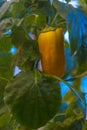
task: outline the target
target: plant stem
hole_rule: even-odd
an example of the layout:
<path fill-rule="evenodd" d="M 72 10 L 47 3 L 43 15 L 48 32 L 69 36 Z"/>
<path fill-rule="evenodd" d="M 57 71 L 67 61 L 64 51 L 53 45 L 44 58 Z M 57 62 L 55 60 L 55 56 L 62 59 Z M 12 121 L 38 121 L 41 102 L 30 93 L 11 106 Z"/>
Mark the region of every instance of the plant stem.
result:
<path fill-rule="evenodd" d="M 83 72 L 82 74 L 75 76 L 72 78 L 70 78 L 64 81 L 73 81 L 83 77 L 84 76 L 86 76 L 87 75 L 87 71 Z"/>
<path fill-rule="evenodd" d="M 58 14 L 57 12 L 51 23 L 52 26 L 57 18 Z"/>
<path fill-rule="evenodd" d="M 54 76 L 52 77 L 62 82 L 67 85 L 74 95 L 80 99 L 83 103 L 84 105 L 85 103 L 85 102 L 78 92 L 78 91 L 74 89 L 74 87 L 62 79 L 58 77 Z"/>

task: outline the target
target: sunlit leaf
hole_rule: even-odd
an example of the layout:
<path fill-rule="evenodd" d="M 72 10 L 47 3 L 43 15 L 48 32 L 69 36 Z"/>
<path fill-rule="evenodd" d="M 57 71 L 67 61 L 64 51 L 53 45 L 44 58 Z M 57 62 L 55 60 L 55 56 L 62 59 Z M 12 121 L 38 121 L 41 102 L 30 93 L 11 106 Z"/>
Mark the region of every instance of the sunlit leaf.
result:
<path fill-rule="evenodd" d="M 0 116 L 0 128 L 4 127 L 9 121 L 9 117 L 10 118 L 8 114 L 2 114 L 4 115 Z"/>
<path fill-rule="evenodd" d="M 76 99 L 74 97 L 71 103 L 70 103 L 66 111 L 66 117 L 69 117 L 78 118 L 82 116 L 83 118 L 83 112 L 81 108 L 81 105 L 80 107 L 78 103 L 77 105 Z M 79 114 L 79 115 L 78 116 L 78 114 Z"/>
<path fill-rule="evenodd" d="M 82 6 L 85 5 L 86 6 L 87 5 L 87 1 L 85 0 L 78 0 L 80 5 Z"/>
<path fill-rule="evenodd" d="M 74 100 L 74 96 L 71 91 L 68 91 L 65 95 L 63 99 L 63 101 L 65 101 L 69 103 L 70 103 Z"/>

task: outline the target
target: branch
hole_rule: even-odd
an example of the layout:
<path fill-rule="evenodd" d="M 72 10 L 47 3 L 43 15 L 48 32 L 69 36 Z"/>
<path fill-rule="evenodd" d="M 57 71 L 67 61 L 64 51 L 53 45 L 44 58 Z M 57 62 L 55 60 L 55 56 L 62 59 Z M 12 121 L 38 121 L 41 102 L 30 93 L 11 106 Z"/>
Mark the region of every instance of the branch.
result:
<path fill-rule="evenodd" d="M 58 14 L 57 12 L 51 23 L 52 26 L 57 18 Z"/>
<path fill-rule="evenodd" d="M 74 86 L 69 84 L 69 83 L 62 79 L 58 77 L 54 76 L 52 77 L 56 79 L 57 79 L 57 80 L 62 82 L 67 85 L 73 94 L 80 99 L 83 103 L 84 105 L 85 103 L 85 102 L 78 91 L 73 87 Z"/>
<path fill-rule="evenodd" d="M 83 72 L 83 73 L 72 78 L 67 79 L 64 81 L 73 81 L 83 77 L 84 76 L 86 76 L 87 75 L 87 71 Z"/>

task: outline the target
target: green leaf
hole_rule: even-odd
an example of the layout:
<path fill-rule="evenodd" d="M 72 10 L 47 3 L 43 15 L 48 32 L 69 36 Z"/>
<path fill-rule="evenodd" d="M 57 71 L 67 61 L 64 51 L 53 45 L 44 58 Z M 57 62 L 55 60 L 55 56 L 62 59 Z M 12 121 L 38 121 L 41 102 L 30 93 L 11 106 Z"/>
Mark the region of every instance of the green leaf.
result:
<path fill-rule="evenodd" d="M 54 14 L 54 11 L 51 5 L 49 0 L 38 0 L 37 5 L 36 13 L 37 12 L 43 14 L 47 16 L 52 16 L 53 18 Z"/>
<path fill-rule="evenodd" d="M 41 28 L 41 27 L 45 26 L 46 22 L 46 17 L 44 15 L 40 14 L 31 14 L 29 15 L 24 18 L 23 25 L 25 29 L 28 33 L 31 32 L 35 34 L 35 29 Z M 33 32 L 33 30 L 34 30 L 34 31 Z"/>
<path fill-rule="evenodd" d="M 31 69 L 35 68 L 34 67 L 35 61 L 40 57 L 39 54 L 40 56 L 39 51 L 37 41 L 34 41 L 30 39 L 27 39 L 24 43 L 24 44 L 20 46 L 17 52 L 14 57 L 12 62 L 12 66 L 19 66 L 21 69 L 26 70 L 30 68 Z"/>
<path fill-rule="evenodd" d="M 28 71 L 30 72 L 22 72 L 11 80 L 6 87 L 5 94 L 5 101 L 6 103 L 9 107 L 14 116 L 18 121 L 19 122 L 23 125 L 29 128 L 38 128 L 44 125 L 50 120 L 51 120 L 56 113 L 57 113 L 61 103 L 61 98 L 60 89 L 57 81 L 51 77 L 46 76 L 38 71 L 36 69 L 34 72 Z"/>
<path fill-rule="evenodd" d="M 79 64 L 80 67 L 82 64 L 87 64 L 87 47 L 81 46 L 76 55 L 77 60 Z"/>
<path fill-rule="evenodd" d="M 11 6 L 10 10 L 13 17 L 20 18 L 21 18 L 25 15 L 26 11 L 26 9 L 23 4 L 22 2 L 16 2 L 18 3 L 13 3 Z"/>
<path fill-rule="evenodd" d="M 22 0 L 25 7 L 27 8 L 32 5 L 32 3 L 35 1 L 31 0 Z"/>
<path fill-rule="evenodd" d="M 73 92 L 69 91 L 64 95 L 63 101 L 65 101 L 69 103 L 71 103 L 75 97 L 72 93 Z"/>
<path fill-rule="evenodd" d="M 78 103 L 77 105 L 77 100 L 75 99 L 73 99 L 71 103 L 70 102 L 69 106 L 66 111 L 66 117 L 70 117 L 69 118 L 71 117 L 75 119 L 76 118 L 83 117 L 83 114 L 81 106 L 80 107 Z"/>
<path fill-rule="evenodd" d="M 84 123 L 83 119 L 79 119 L 78 121 L 77 119 L 75 120 L 69 125 L 68 130 L 82 130 L 83 124 Z"/>
<path fill-rule="evenodd" d="M 82 130 L 87 130 L 87 122 L 85 121 L 84 125 Z"/>
<path fill-rule="evenodd" d="M 4 53 L 8 53 L 10 49 L 12 46 L 11 40 L 10 37 L 7 37 L 5 36 L 1 38 L 0 41 L 0 53 L 3 52 Z M 1 55 L 0 54 L 0 56 L 1 56 Z"/>
<path fill-rule="evenodd" d="M 0 116 L 0 128 L 4 127 L 8 122 L 10 117 L 9 116 L 8 114 L 2 114 L 4 115 Z"/>
<path fill-rule="evenodd" d="M 2 53 L 2 55 L 0 57 L 0 79 L 3 80 L 8 81 L 9 77 L 10 79 L 12 75 L 11 63 L 12 59 L 10 58 L 12 58 L 10 54 L 6 53 Z"/>
<path fill-rule="evenodd" d="M 53 18 L 54 12 L 54 11 L 49 0 L 23 0 L 24 4 L 24 6 L 30 10 L 29 14 L 30 13 L 32 12 L 38 14 L 42 14 L 46 16 L 52 16 Z"/>
<path fill-rule="evenodd" d="M 27 39 L 26 34 L 22 26 L 16 27 L 18 26 L 13 26 L 12 30 L 11 39 L 12 44 L 16 46 L 17 47 L 23 44 L 24 44 L 24 43 L 26 40 Z"/>
<path fill-rule="evenodd" d="M 87 1 L 85 0 L 78 0 L 79 3 L 82 7 L 83 5 L 87 6 Z"/>
<path fill-rule="evenodd" d="M 77 75 L 82 73 L 86 71 L 87 71 L 87 62 L 84 63 L 79 65 L 77 69 Z"/>

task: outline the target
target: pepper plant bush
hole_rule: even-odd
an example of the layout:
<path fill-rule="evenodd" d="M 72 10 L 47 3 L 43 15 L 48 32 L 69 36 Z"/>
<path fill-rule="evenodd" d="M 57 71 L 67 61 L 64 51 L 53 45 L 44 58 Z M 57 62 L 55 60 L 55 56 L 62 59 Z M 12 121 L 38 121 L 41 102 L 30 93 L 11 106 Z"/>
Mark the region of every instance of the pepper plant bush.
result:
<path fill-rule="evenodd" d="M 70 5 L 64 3 L 64 4 L 55 0 L 51 4 L 49 0 L 18 0 L 13 2 L 9 4 L 9 7 L 3 14 L 0 18 L 0 130 L 71 130 L 86 130 L 87 128 L 86 121 L 87 117 L 86 112 L 86 90 L 85 84 L 82 83 L 82 80 L 85 76 L 85 81 L 86 83 L 87 67 L 87 28 L 87 18 L 85 14 L 85 11 L 75 8 Z M 70 43 L 69 43 L 63 39 L 63 36 L 67 30 L 68 29 L 69 33 Z M 63 96 L 61 93 L 61 89 L 64 85 L 68 87 L 69 91 Z M 20 73 L 14 76 L 14 71 L 15 67 L 19 67 Z M 14 54 L 10 51 L 13 46 L 17 49 L 16 53 Z M 57 29 L 61 30 L 62 27 L 62 34 L 60 30 L 57 34 L 56 32 Z M 83 19 L 82 23 L 80 19 L 80 15 Z M 56 70 L 60 65 L 58 72 Z M 51 34 L 50 38 L 47 37 Z M 1 7 L 0 11 L 3 11 Z M 72 12 L 74 14 L 71 16 Z M 85 91 L 83 90 L 85 86 Z M 71 14 L 69 13 L 71 10 Z M 72 84 L 69 83 L 72 82 Z"/>

